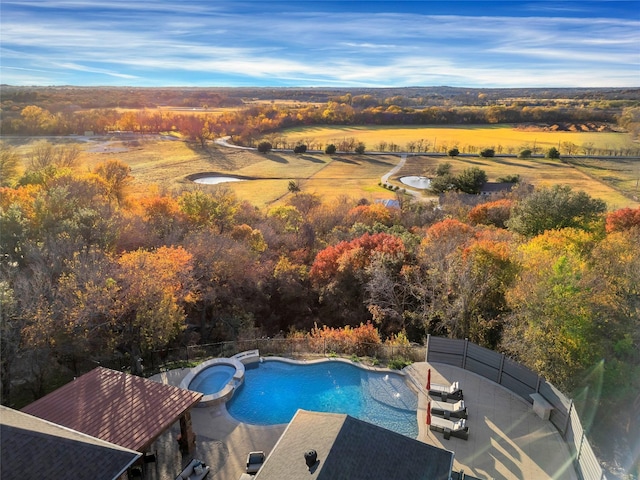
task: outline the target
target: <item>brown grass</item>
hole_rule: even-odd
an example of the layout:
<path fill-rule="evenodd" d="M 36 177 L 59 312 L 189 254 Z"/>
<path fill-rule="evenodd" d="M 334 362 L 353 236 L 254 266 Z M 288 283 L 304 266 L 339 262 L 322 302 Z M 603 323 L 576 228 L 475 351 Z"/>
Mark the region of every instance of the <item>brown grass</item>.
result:
<path fill-rule="evenodd" d="M 119 159 L 131 167 L 134 179 L 130 194 L 141 196 L 153 191 L 164 193 L 179 193 L 186 189 L 198 188 L 212 190 L 219 187 L 194 184 L 190 178 L 196 174 L 213 173 L 251 177 L 253 181 L 225 183 L 242 200 L 247 200 L 260 209 L 287 200 L 289 180 L 297 181 L 304 192 L 316 193 L 324 200 L 345 196 L 372 201 L 385 198 L 394 198 L 395 194 L 379 186 L 380 178 L 398 163 L 400 157 L 393 155 L 353 155 L 295 154 L 274 152 L 265 155 L 252 151 L 231 149 L 211 145 L 204 149 L 179 140 L 160 140 L 155 137 L 133 142 L 111 141 L 105 137 L 102 141 L 80 142 L 84 150 L 80 169 L 93 170 L 98 163 L 111 159 Z M 417 156 L 409 157 L 405 166 L 393 179 L 394 184 L 401 185 L 398 177 L 412 175 L 432 175 L 439 162 L 450 161 L 455 173 L 474 165 L 486 171 L 491 182 L 504 175 L 519 174 L 523 180 L 538 186 L 562 183 L 606 201 L 610 208 L 635 207 L 640 204 L 624 196 L 620 191 L 633 195 L 640 172 L 639 163 L 628 159 L 618 159 L 605 161 L 583 160 L 577 165 L 544 159 L 526 160 L 513 157 L 503 158 Z M 23 154 L 29 151 L 32 142 L 39 139 L 14 138 L 10 140 Z M 69 137 L 49 141 L 69 142 Z M 127 151 L 111 151 L 115 148 Z"/>

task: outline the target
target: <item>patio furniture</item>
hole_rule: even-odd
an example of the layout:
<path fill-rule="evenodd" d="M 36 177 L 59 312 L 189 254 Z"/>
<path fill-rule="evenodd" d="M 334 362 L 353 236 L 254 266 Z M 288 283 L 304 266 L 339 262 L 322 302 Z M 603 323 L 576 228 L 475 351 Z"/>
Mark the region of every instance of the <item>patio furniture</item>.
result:
<path fill-rule="evenodd" d="M 265 455 L 263 451 L 254 451 L 256 452 L 251 452 L 247 455 L 246 468 L 246 472 L 250 474 L 254 475 L 258 472 L 265 460 Z"/>
<path fill-rule="evenodd" d="M 443 433 L 446 440 L 449 440 L 451 436 L 467 440 L 469 433 L 469 428 L 466 424 L 466 419 L 460 419 L 456 421 L 447 420 L 439 417 L 431 417 L 430 430 L 431 430 Z"/>
<path fill-rule="evenodd" d="M 176 478 L 176 480 L 201 480 L 206 477 L 210 470 L 210 467 L 203 462 L 197 459 L 192 459 L 183 470 Z"/>
<path fill-rule="evenodd" d="M 432 402 L 431 411 L 432 414 L 442 417 L 446 419 L 453 418 L 460 418 L 464 419 L 468 418 L 468 411 L 464 404 L 464 400 L 461 400 L 455 403 L 451 403 L 434 401 Z"/>
<path fill-rule="evenodd" d="M 463 395 L 462 391 L 459 386 L 459 382 L 456 381 L 449 385 L 445 385 L 433 384 L 430 385 L 429 394 L 431 396 L 437 396 L 441 398 L 445 402 L 449 399 L 456 401 L 463 400 Z"/>

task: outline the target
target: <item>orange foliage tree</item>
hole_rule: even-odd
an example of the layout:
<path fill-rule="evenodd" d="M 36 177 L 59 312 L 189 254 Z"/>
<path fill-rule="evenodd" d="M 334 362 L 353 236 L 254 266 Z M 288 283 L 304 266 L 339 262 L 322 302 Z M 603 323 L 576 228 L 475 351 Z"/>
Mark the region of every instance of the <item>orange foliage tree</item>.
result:
<path fill-rule="evenodd" d="M 493 225 L 500 228 L 505 228 L 505 222 L 509 219 L 513 201 L 508 199 L 501 199 L 494 201 L 480 204 L 471 209 L 468 215 L 468 218 L 471 223 L 476 224 Z"/>
<path fill-rule="evenodd" d="M 606 217 L 606 231 L 609 233 L 616 231 L 621 231 L 633 228 L 634 227 L 640 227 L 640 207 L 634 209 L 630 208 L 624 208 L 609 213 Z"/>
<path fill-rule="evenodd" d="M 316 324 L 308 335 L 310 347 L 315 351 L 326 353 L 331 352 L 343 354 L 368 355 L 374 353 L 376 348 L 381 342 L 379 332 L 371 322 L 362 323 L 357 327 L 346 326 L 341 328 L 332 328 L 325 325 L 320 328 Z"/>

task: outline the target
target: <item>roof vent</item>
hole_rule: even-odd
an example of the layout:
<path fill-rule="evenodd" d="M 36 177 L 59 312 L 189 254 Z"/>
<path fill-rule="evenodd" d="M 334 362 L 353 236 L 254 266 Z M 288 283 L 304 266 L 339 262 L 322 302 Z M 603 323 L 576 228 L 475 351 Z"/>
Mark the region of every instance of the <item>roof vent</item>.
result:
<path fill-rule="evenodd" d="M 304 456 L 306 464 L 310 470 L 316 463 L 317 461 L 317 452 L 314 450 L 310 450 L 306 452 L 305 451 Z"/>

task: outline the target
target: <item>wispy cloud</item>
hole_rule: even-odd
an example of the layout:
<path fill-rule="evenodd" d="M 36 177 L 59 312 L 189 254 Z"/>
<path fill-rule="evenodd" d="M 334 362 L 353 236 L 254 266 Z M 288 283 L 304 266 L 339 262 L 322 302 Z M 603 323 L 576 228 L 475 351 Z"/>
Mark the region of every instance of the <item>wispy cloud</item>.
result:
<path fill-rule="evenodd" d="M 104 84 L 106 76 L 118 84 L 167 85 L 186 80 L 193 85 L 238 83 L 260 85 L 349 85 L 388 86 L 445 84 L 475 86 L 633 86 L 640 85 L 640 21 L 627 18 L 594 17 L 590 18 L 563 17 L 557 10 L 548 18 L 535 10 L 536 16 L 512 17 L 488 10 L 479 15 L 412 13 L 393 13 L 393 2 L 389 2 L 389 11 L 380 13 L 322 10 L 322 1 L 307 9 L 298 6 L 290 12 L 260 11 L 259 4 L 226 2 L 221 5 L 200 2 L 67 0 L 4 1 L 1 38 L 3 75 L 5 83 L 38 83 L 47 76 L 47 83 Z M 32 81 L 26 73 L 30 70 L 34 73 Z"/>

